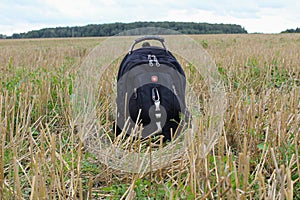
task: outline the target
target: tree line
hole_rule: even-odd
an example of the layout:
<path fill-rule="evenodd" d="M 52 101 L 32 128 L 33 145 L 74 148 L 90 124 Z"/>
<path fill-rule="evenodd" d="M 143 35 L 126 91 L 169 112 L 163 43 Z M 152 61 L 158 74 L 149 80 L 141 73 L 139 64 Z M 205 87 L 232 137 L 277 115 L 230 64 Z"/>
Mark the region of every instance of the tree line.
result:
<path fill-rule="evenodd" d="M 42 38 L 65 37 L 85 37 L 108 36 L 112 36 L 120 33 L 121 32 L 127 31 L 139 28 L 153 27 L 157 27 L 171 30 L 176 31 L 183 34 L 227 34 L 244 33 L 248 33 L 245 29 L 239 25 L 233 24 L 215 24 L 205 23 L 183 22 L 144 22 L 122 23 L 98 24 L 92 24 L 84 26 L 62 27 L 50 28 L 46 28 L 38 30 L 33 30 L 26 33 L 15 33 L 11 36 L 5 38 L 13 38 L 11 39 L 20 38 Z M 133 31 L 130 32 L 131 35 L 137 34 L 141 34 Z"/>
<path fill-rule="evenodd" d="M 300 28 L 297 27 L 296 29 L 288 29 L 284 31 L 280 32 L 283 33 L 300 33 Z"/>

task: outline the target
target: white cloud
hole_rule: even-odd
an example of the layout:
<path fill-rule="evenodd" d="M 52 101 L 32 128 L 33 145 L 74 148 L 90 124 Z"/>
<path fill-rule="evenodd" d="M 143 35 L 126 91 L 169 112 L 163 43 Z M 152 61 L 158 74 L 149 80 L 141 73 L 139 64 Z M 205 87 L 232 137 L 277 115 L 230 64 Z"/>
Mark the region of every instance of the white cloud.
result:
<path fill-rule="evenodd" d="M 38 29 L 48 27 L 69 26 L 117 22 L 152 21 L 186 21 L 216 23 L 224 23 L 239 24 L 244 27 L 249 32 L 254 32 L 277 33 L 286 29 L 300 27 L 299 21 L 300 17 L 300 4 L 295 0 L 267 0 L 263 1 L 257 0 L 250 1 L 246 0 L 214 0 L 205 2 L 196 0 L 173 1 L 165 0 L 154 0 L 150 1 L 132 0 L 66 0 L 1 0 L 0 5 L 0 17 L 1 21 L 0 28 L 0 33 L 10 35 L 13 33 L 26 32 L 34 29 Z"/>

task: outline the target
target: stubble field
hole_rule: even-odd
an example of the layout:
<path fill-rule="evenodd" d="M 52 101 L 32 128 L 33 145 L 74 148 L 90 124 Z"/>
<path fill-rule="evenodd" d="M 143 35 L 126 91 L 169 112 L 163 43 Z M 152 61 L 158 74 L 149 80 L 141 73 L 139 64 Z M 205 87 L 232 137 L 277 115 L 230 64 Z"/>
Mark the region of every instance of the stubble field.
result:
<path fill-rule="evenodd" d="M 99 162 L 94 154 L 87 151 L 76 130 L 73 119 L 71 102 L 75 79 L 79 67 L 91 50 L 106 38 L 33 39 L 21 40 L 0 40 L 0 199 L 178 199 L 300 199 L 300 34 L 245 34 L 243 35 L 189 35 L 210 54 L 224 83 L 226 95 L 226 108 L 223 130 L 211 151 L 204 158 L 197 149 L 201 142 L 196 139 L 194 145 L 183 158 L 162 169 L 144 174 L 127 173 L 113 169 Z M 198 83 L 191 80 L 192 87 L 197 91 Z M 107 109 L 99 109 L 100 115 L 107 115 Z M 117 65 L 111 71 L 117 71 Z"/>

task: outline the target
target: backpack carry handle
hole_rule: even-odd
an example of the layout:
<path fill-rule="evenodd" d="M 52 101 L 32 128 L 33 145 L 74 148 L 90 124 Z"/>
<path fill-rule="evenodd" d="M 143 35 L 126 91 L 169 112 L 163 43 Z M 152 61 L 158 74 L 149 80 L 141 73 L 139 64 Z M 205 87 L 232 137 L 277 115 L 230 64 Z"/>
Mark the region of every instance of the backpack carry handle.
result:
<path fill-rule="evenodd" d="M 162 45 L 165 50 L 167 50 L 167 49 L 164 42 L 165 42 L 164 38 L 161 37 L 156 35 L 147 35 L 149 36 L 145 36 L 135 39 L 134 43 L 131 46 L 129 51 L 129 55 L 133 50 L 134 46 L 139 43 L 146 40 L 156 40 L 160 42 L 161 42 Z"/>

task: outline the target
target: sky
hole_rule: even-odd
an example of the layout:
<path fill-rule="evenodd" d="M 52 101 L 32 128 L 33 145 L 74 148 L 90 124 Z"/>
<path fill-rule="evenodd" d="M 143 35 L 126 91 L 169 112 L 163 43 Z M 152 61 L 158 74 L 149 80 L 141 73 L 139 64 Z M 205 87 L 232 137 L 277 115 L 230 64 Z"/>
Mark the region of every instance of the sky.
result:
<path fill-rule="evenodd" d="M 212 23 L 236 24 L 240 25 L 246 29 L 249 33 L 278 33 L 287 29 L 294 29 L 300 26 L 300 0 L 209 0 L 205 1 L 197 0 L 153 0 L 149 1 L 141 0 L 0 0 L 0 33 L 9 36 L 15 33 L 20 33 L 51 27 L 74 26 L 82 26 L 90 24 L 98 24 L 120 22 L 153 21 L 203 22 Z"/>

